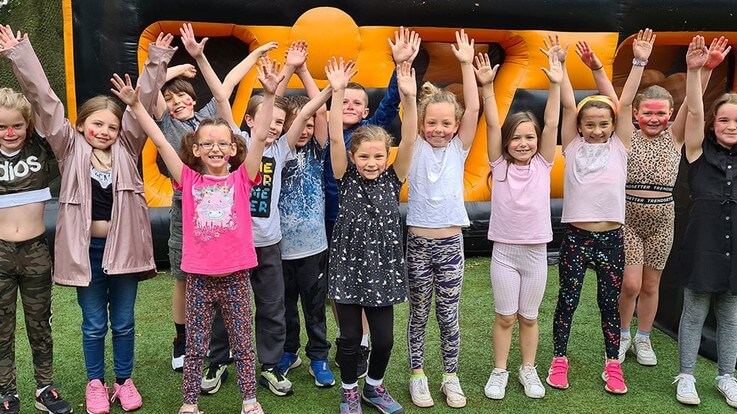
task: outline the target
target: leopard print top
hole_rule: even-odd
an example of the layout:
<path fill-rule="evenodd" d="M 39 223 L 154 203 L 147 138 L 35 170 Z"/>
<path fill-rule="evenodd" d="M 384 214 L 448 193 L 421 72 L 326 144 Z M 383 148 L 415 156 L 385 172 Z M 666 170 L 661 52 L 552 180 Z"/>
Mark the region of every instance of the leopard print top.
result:
<path fill-rule="evenodd" d="M 646 138 L 640 130 L 636 130 L 632 137 L 632 148 L 628 158 L 627 185 L 630 190 L 632 185 L 647 185 L 665 187 L 664 191 L 671 192 L 676 180 L 680 160 L 680 156 L 669 130 L 667 129 L 654 139 Z"/>

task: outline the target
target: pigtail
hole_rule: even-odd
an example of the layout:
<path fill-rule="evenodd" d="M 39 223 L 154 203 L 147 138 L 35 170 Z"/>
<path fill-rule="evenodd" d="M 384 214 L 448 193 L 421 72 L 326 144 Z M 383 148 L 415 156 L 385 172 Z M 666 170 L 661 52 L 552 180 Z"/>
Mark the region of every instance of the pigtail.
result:
<path fill-rule="evenodd" d="M 194 157 L 193 148 L 197 143 L 196 131 L 189 131 L 184 134 L 180 143 L 180 146 L 178 150 L 178 154 L 183 163 L 193 170 L 201 174 L 204 173 L 205 169 L 203 164 L 199 157 Z"/>

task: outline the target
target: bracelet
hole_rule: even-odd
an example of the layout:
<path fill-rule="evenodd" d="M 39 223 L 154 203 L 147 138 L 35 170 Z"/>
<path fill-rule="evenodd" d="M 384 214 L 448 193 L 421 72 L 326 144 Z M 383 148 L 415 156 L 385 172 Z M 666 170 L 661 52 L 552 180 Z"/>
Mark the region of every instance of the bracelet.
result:
<path fill-rule="evenodd" d="M 602 69 L 603 69 L 603 64 L 597 68 L 590 69 L 593 71 L 596 71 Z"/>
<path fill-rule="evenodd" d="M 483 97 L 483 101 L 484 103 L 487 99 L 491 98 L 494 98 L 495 96 L 495 94 L 493 94 Z"/>
<path fill-rule="evenodd" d="M 644 67 L 648 64 L 648 60 L 639 60 L 635 58 L 633 58 L 632 63 L 632 65 L 640 67 Z"/>

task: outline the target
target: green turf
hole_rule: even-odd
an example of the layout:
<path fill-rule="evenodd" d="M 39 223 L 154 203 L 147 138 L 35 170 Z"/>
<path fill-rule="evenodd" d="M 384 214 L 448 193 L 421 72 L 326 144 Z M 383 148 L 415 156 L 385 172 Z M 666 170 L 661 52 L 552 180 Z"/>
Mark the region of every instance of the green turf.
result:
<path fill-rule="evenodd" d="M 483 387 L 492 368 L 491 329 L 494 311 L 488 272 L 489 258 L 470 258 L 467 262 L 461 309 L 462 346 L 459 376 L 468 400 L 466 412 L 493 413 L 615 413 L 732 412 L 714 386 L 716 368 L 713 362 L 700 358 L 696 373 L 702 404 L 698 409 L 681 406 L 674 398 L 675 386 L 670 384 L 677 373 L 677 343 L 659 331 L 653 332 L 653 345 L 659 356 L 659 366 L 642 368 L 630 356 L 623 366 L 630 392 L 623 396 L 611 396 L 604 391 L 600 375 L 603 365 L 603 342 L 595 299 L 595 276 L 587 275 L 581 304 L 576 314 L 569 348 L 571 388 L 565 391 L 548 389 L 544 400 L 532 400 L 525 397 L 514 373 L 510 377 L 506 399 L 492 402 L 483 395 Z M 171 319 L 171 279 L 166 272 L 140 285 L 136 316 L 137 326 L 136 359 L 133 377 L 144 399 L 143 413 L 176 413 L 181 401 L 181 375 L 170 369 L 171 340 L 174 334 Z M 61 392 L 73 404 L 77 413 L 83 413 L 85 378 L 80 329 L 81 315 L 73 288 L 56 287 L 53 295 L 56 380 L 63 385 Z M 432 317 L 429 325 L 426 369 L 436 406 L 429 409 L 419 409 L 412 406 L 407 389 L 408 374 L 405 330 L 408 306 L 404 304 L 396 307 L 395 337 L 396 343 L 385 381 L 388 388 L 409 413 L 448 413 L 456 411 L 446 407 L 439 389 L 441 370 L 437 325 Z M 289 397 L 276 397 L 259 387 L 258 399 L 268 413 L 336 413 L 339 400 L 338 388 L 316 389 L 305 364 L 290 373 L 289 378 L 294 382 L 295 394 Z M 551 321 L 557 294 L 557 269 L 550 268 L 548 285 L 540 313 L 542 324 L 537 371 L 544 377 L 552 354 Z M 17 337 L 18 380 L 23 412 L 34 412 L 30 398 L 33 391 L 32 368 L 23 322 L 19 317 Z M 217 395 L 200 398 L 200 408 L 207 414 L 239 412 L 240 400 L 232 365 L 229 377 Z M 509 367 L 519 366 L 518 344 L 514 342 Z M 108 345 L 108 383 L 113 381 L 111 349 Z M 329 338 L 335 337 L 335 325 L 329 315 Z M 117 404 L 110 412 L 123 413 Z M 376 412 L 367 407 L 366 413 Z"/>

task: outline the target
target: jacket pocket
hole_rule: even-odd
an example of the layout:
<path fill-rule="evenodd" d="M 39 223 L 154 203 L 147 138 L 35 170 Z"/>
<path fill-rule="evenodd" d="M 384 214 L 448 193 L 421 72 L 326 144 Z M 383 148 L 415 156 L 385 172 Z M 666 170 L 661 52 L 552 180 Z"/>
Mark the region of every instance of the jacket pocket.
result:
<path fill-rule="evenodd" d="M 77 205 L 81 204 L 81 198 L 78 190 L 74 190 L 69 192 L 62 191 L 59 196 L 59 204 L 66 204 Z"/>

